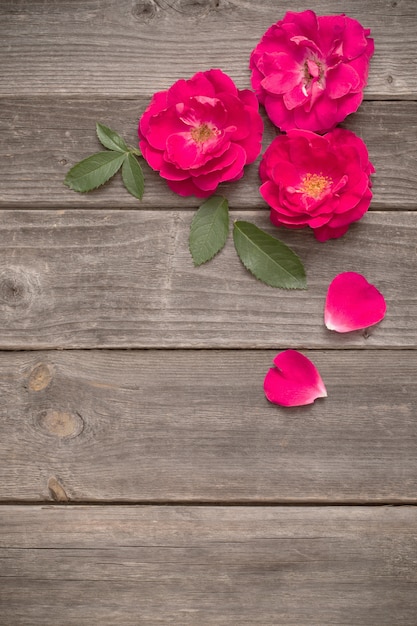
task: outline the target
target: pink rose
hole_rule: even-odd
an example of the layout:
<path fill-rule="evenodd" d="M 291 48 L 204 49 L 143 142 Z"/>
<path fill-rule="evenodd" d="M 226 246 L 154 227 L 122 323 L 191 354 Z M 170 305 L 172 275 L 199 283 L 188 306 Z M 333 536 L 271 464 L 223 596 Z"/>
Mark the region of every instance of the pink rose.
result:
<path fill-rule="evenodd" d="M 277 136 L 266 151 L 260 164 L 261 194 L 271 208 L 270 219 L 275 225 L 293 228 L 311 227 L 314 231 L 315 237 L 320 241 L 339 237 L 346 233 L 350 224 L 360 219 L 368 209 L 372 197 L 370 176 L 375 170 L 369 160 L 367 148 L 362 140 L 352 132 L 341 128 L 337 128 L 323 136 L 307 131 L 293 129 L 286 134 Z"/>
<path fill-rule="evenodd" d="M 337 16 L 317 16 L 312 10 L 299 13 L 287 12 L 283 20 L 279 21 L 268 29 L 251 55 L 252 85 L 272 122 L 282 130 L 299 128 L 320 132 L 326 132 L 345 119 L 347 115 L 357 110 L 363 98 L 363 90 L 366 85 L 370 59 L 374 51 L 374 40 L 369 38 L 370 30 L 363 28 L 359 22 L 342 14 Z"/>
<path fill-rule="evenodd" d="M 263 123 L 258 110 L 258 102 L 254 93 L 248 90 L 238 90 L 232 80 L 218 68 L 203 72 L 198 72 L 190 80 L 179 80 L 166 91 L 156 92 L 139 122 L 139 145 L 144 158 L 153 169 L 158 171 L 173 191 L 183 196 L 194 195 L 198 197 L 209 197 L 221 182 L 237 180 L 242 177 L 244 165 L 254 161 L 260 153 Z"/>

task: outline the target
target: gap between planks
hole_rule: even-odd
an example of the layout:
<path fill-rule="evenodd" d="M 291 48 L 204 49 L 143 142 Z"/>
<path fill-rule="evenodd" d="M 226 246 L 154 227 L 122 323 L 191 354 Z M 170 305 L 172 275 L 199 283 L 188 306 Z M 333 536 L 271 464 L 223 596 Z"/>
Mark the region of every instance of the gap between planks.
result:
<path fill-rule="evenodd" d="M 250 500 L 235 501 L 227 500 L 210 501 L 200 500 L 137 500 L 133 501 L 125 500 L 76 501 L 72 500 L 67 502 L 28 500 L 23 501 L 13 500 L 0 501 L 0 509 L 11 506 L 24 508 L 31 506 L 40 508 L 51 507 L 61 508 L 82 507 L 93 507 L 97 508 L 114 507 L 126 507 L 130 508 L 139 507 L 160 507 L 211 508 L 219 507 L 226 508 L 310 508 L 347 508 L 351 509 L 358 508 L 384 508 L 417 507 L 417 497 L 399 501 L 391 500 L 383 500 L 376 502 L 369 502 L 365 500 L 327 501 L 315 500 L 307 501 L 301 500 L 285 501 L 259 501 L 255 502 Z"/>

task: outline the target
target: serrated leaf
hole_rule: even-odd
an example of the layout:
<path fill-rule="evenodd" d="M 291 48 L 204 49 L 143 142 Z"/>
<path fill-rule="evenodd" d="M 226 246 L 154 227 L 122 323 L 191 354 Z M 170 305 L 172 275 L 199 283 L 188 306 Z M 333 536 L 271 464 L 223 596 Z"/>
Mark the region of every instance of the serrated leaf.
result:
<path fill-rule="evenodd" d="M 100 186 L 109 180 L 118 170 L 121 166 L 125 158 L 125 154 L 113 151 L 102 151 L 94 154 L 79 162 L 70 169 L 66 176 L 64 183 L 73 190 L 80 192 L 88 192 Z"/>
<path fill-rule="evenodd" d="M 97 136 L 100 141 L 104 146 L 110 150 L 121 152 L 128 152 L 129 148 L 123 139 L 119 134 L 107 127 L 97 122 L 96 125 L 96 130 Z"/>
<path fill-rule="evenodd" d="M 195 265 L 197 266 L 206 262 L 215 256 L 224 246 L 228 237 L 229 227 L 229 220 L 228 201 L 224 197 L 218 196 L 212 196 L 202 204 L 195 214 L 190 227 L 189 244 L 190 251 Z"/>
<path fill-rule="evenodd" d="M 305 271 L 300 259 L 291 249 L 279 240 L 263 231 L 251 223 L 244 221 L 235 221 L 233 235 L 235 247 L 239 257 L 244 265 L 256 278 L 273 287 L 288 289 L 307 289 Z"/>
<path fill-rule="evenodd" d="M 136 158 L 129 152 L 125 157 L 122 168 L 122 179 L 127 190 L 135 197 L 141 200 L 144 192 L 144 179 L 141 167 Z"/>

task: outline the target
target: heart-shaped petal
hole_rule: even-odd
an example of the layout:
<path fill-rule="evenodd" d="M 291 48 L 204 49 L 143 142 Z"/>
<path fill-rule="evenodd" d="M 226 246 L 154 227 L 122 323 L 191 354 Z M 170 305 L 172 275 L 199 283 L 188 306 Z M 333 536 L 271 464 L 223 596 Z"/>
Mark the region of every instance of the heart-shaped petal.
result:
<path fill-rule="evenodd" d="M 296 350 L 287 350 L 278 354 L 274 359 L 275 367 L 271 368 L 266 375 L 264 382 L 264 389 L 266 397 L 270 402 L 284 406 L 299 406 L 313 403 L 316 398 L 323 397 L 327 397 L 327 392 L 322 379 L 315 365 L 306 357 Z"/>
<path fill-rule="evenodd" d="M 383 296 L 374 285 L 370 284 L 363 275 L 353 272 L 345 272 L 336 276 L 329 286 L 326 299 L 324 315 L 325 324 L 328 329 L 343 333 L 366 328 L 379 322 L 384 318 L 386 311 L 386 304 Z"/>

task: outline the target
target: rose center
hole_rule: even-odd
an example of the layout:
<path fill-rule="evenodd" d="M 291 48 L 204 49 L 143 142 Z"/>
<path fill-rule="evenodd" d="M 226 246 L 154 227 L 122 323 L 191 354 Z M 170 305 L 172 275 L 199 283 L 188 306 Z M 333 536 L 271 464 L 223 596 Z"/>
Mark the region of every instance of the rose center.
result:
<path fill-rule="evenodd" d="M 316 174 L 307 173 L 303 177 L 299 188 L 301 192 L 308 196 L 312 198 L 317 199 L 327 191 L 330 187 L 333 181 L 330 177 L 320 174 Z"/>
<path fill-rule="evenodd" d="M 305 61 L 304 66 L 304 76 L 306 81 L 315 78 L 320 78 L 321 72 L 321 65 L 320 63 L 310 59 L 309 59 Z"/>
<path fill-rule="evenodd" d="M 204 123 L 199 126 L 197 126 L 191 130 L 191 134 L 192 138 L 197 144 L 201 144 L 213 138 L 216 133 L 205 123 Z"/>
<path fill-rule="evenodd" d="M 303 79 L 302 90 L 307 97 L 307 89 L 311 88 L 312 84 L 316 82 L 323 88 L 325 69 L 324 63 L 316 59 L 309 58 L 304 61 L 302 68 L 303 74 Z"/>

